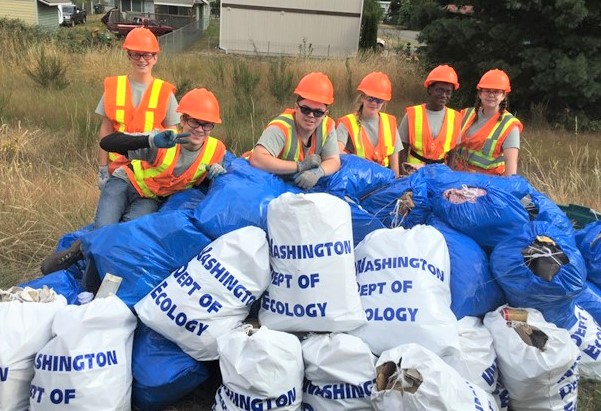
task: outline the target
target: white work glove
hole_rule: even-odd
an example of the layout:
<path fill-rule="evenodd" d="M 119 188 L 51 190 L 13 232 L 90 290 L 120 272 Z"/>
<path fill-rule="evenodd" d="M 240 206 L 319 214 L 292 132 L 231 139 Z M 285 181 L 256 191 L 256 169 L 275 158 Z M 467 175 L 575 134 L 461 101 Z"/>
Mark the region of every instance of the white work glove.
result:
<path fill-rule="evenodd" d="M 206 166 L 207 172 L 207 178 L 211 180 L 218 176 L 226 173 L 226 172 L 225 168 L 220 164 L 216 163 L 215 164 L 211 164 Z"/>
<path fill-rule="evenodd" d="M 99 166 L 98 169 L 97 183 L 99 190 L 102 190 L 110 177 L 108 170 L 108 166 L 104 165 L 105 166 Z"/>
<path fill-rule="evenodd" d="M 321 163 L 321 156 L 317 154 L 312 154 L 303 160 L 304 161 L 297 162 L 297 172 L 300 173 L 318 167 Z"/>
<path fill-rule="evenodd" d="M 297 186 L 302 189 L 307 190 L 311 188 L 316 184 L 319 179 L 325 175 L 325 172 L 321 166 L 303 172 L 297 175 L 294 181 Z"/>

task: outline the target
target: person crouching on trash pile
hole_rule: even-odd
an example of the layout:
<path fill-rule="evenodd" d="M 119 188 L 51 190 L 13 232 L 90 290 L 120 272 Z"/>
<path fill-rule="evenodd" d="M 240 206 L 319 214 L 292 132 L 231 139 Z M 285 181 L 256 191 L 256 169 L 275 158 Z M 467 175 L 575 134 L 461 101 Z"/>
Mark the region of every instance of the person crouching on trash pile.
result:
<path fill-rule="evenodd" d="M 387 75 L 381 72 L 372 72 L 364 77 L 357 88 L 360 92 L 357 101 L 358 108 L 355 112 L 342 117 L 336 121 L 339 150 L 343 153 L 350 153 L 377 163 L 389 168 L 395 173 L 395 177 L 399 176 L 399 153 L 403 148 L 397 128 L 396 117 L 381 111 L 385 103 L 392 99 L 392 85 Z"/>
<path fill-rule="evenodd" d="M 108 135 L 99 142 L 104 150 L 125 155 L 131 162 L 116 169 L 102 190 L 98 204 L 93 228 L 99 228 L 115 223 L 127 221 L 157 211 L 167 196 L 198 185 L 207 178 L 212 179 L 226 172 L 221 164 L 225 155 L 226 147 L 221 141 L 209 135 L 216 123 L 221 123 L 219 104 L 213 93 L 202 88 L 192 90 L 182 97 L 177 109 L 181 113 L 180 122 L 181 135 L 170 129 L 159 132 L 133 135 L 118 132 Z M 66 268 L 83 258 L 79 239 L 69 249 L 49 255 L 41 264 L 42 273 L 47 274 Z M 84 277 L 84 286 L 88 292 L 95 293 L 100 285 L 100 279 L 93 264 L 89 264 Z"/>
<path fill-rule="evenodd" d="M 298 187 L 307 190 L 313 187 L 321 177 L 331 175 L 340 169 L 340 160 L 334 122 L 328 115 L 328 105 L 334 102 L 333 86 L 330 80 L 325 74 L 318 72 L 311 72 L 301 79 L 294 91 L 297 97 L 294 109 L 287 109 L 267 125 L 250 156 L 250 165 L 271 173 L 292 178 Z"/>
<path fill-rule="evenodd" d="M 451 167 L 459 170 L 470 171 L 494 175 L 507 176 L 517 174 L 520 143 L 520 135 L 523 129 L 522 123 L 507 110 L 508 105 L 507 97 L 511 90 L 509 77 L 505 72 L 499 69 L 491 69 L 484 74 L 477 85 L 477 96 L 475 106 L 462 110 L 463 117 L 460 143 L 457 147 Z"/>
<path fill-rule="evenodd" d="M 439 164 L 448 163 L 450 154 L 458 143 L 461 129 L 461 114 L 447 106 L 452 95 L 459 87 L 458 76 L 454 69 L 448 65 L 439 65 L 430 71 L 423 84 L 426 89 L 428 96 L 426 103 L 407 107 L 404 115 L 399 126 L 399 132 L 403 145 L 407 147 L 400 152 L 400 159 L 403 171 L 409 174 L 427 164 Z"/>

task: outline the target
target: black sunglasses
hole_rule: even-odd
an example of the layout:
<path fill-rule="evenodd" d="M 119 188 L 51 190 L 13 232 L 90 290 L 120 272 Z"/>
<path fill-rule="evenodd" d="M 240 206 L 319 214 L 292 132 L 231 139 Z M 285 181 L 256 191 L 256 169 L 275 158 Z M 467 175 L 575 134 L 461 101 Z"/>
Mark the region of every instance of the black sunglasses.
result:
<path fill-rule="evenodd" d="M 313 109 L 309 107 L 300 105 L 298 105 L 300 112 L 308 117 L 312 112 L 314 116 L 314 117 L 318 118 L 324 116 L 326 112 L 326 111 L 319 109 Z"/>
<path fill-rule="evenodd" d="M 375 97 L 370 96 L 366 96 L 366 99 L 370 102 L 375 102 L 376 104 L 380 104 L 384 103 L 385 100 Z"/>
<path fill-rule="evenodd" d="M 196 129 L 201 126 L 204 131 L 210 131 L 214 129 L 215 125 L 214 123 L 206 122 L 201 121 L 191 117 L 187 117 L 186 116 L 185 121 L 188 126 L 193 129 Z"/>

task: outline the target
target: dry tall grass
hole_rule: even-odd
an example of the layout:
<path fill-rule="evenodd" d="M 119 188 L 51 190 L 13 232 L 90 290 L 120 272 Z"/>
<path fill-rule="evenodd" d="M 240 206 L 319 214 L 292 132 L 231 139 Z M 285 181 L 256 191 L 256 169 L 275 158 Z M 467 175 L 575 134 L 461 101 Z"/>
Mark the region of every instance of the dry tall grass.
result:
<path fill-rule="evenodd" d="M 128 72 L 128 63 L 123 52 L 117 48 L 93 50 L 77 54 L 63 54 L 61 46 L 51 41 L 43 45 L 46 52 L 61 55 L 68 64 L 67 71 L 70 85 L 63 90 L 48 90 L 37 87 L 24 71 L 14 69 L 21 66 L 31 67 L 37 64 L 38 55 L 35 47 L 23 50 L 19 41 L 0 35 L 0 76 L 4 84 L 0 91 L 0 253 L 0 289 L 38 275 L 39 261 L 51 251 L 61 235 L 92 222 L 98 194 L 96 186 L 96 137 L 99 121 L 94 111 L 102 91 L 102 78 Z M 270 90 L 270 66 L 273 60 L 265 57 L 238 57 L 213 53 L 195 52 L 176 57 L 160 56 L 155 75 L 175 84 L 182 92 L 194 87 L 206 87 L 214 91 L 220 101 L 224 123 L 215 129 L 214 134 L 223 140 L 234 153 L 239 154 L 253 146 L 266 122 L 284 109 Z M 519 170 L 539 189 L 559 203 L 575 203 L 601 210 L 601 164 L 599 156 L 601 137 L 597 135 L 574 135 L 567 132 L 549 130 L 540 125 L 532 129 L 526 122 Z M 422 68 L 397 57 L 372 54 L 346 60 L 324 60 L 286 57 L 283 69 L 293 74 L 293 85 L 308 71 L 321 71 L 329 75 L 335 85 L 336 101 L 330 110 L 335 118 L 352 110 L 356 85 L 365 74 L 374 70 L 386 72 L 394 84 L 393 100 L 385 110 L 400 117 L 406 105 L 421 103 L 425 98 Z M 238 76 L 246 69 L 259 78 L 257 85 L 247 84 Z M 177 409 L 198 409 L 193 406 L 183 406 Z M 294 102 L 291 89 L 288 103 Z M 585 409 L 594 410 L 594 404 Z"/>

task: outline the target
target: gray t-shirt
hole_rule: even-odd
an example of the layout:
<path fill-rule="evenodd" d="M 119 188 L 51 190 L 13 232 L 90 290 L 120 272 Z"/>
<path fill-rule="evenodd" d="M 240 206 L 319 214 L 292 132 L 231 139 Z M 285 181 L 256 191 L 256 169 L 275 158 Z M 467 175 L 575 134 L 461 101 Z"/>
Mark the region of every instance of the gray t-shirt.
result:
<path fill-rule="evenodd" d="M 165 119 L 163 120 L 162 124 L 166 126 L 172 126 L 178 124 L 180 120 L 180 115 L 176 111 L 178 103 L 173 93 L 170 93 Z M 132 94 L 132 102 L 135 108 L 139 105 L 145 92 L 149 85 L 135 82 L 129 79 L 130 87 Z M 104 105 L 104 92 L 96 108 L 95 113 L 100 115 L 106 117 Z"/>
<path fill-rule="evenodd" d="M 275 157 L 278 157 L 285 145 L 286 139 L 284 134 L 281 129 L 273 125 L 265 128 L 256 145 L 262 145 L 269 153 Z M 336 137 L 336 131 L 334 129 L 327 137 L 320 154 L 323 159 L 333 155 L 339 154 L 339 150 Z M 310 146 L 306 147 L 302 143 L 304 155 L 307 156 L 309 152 Z M 326 121 L 325 117 L 322 121 Z"/>
<path fill-rule="evenodd" d="M 442 127 L 446 110 L 445 109 L 437 111 L 429 110 L 426 107 L 425 111 L 430 130 L 430 133 L 433 139 L 436 139 L 438 136 Z M 399 131 L 400 137 L 403 143 L 409 145 L 409 128 L 408 117 L 406 113 L 403 117 L 399 126 Z"/>
<path fill-rule="evenodd" d="M 366 132 L 371 144 L 375 147 L 378 143 L 379 124 L 380 118 L 371 118 L 369 119 L 361 119 L 361 125 Z M 354 153 L 354 147 L 351 140 L 349 138 L 349 132 L 343 123 L 339 123 L 336 130 L 337 134 L 337 140 L 344 145 L 346 150 L 349 152 Z M 397 153 L 403 149 L 403 144 L 401 140 L 397 129 L 394 142 L 394 149 L 393 154 Z"/>
<path fill-rule="evenodd" d="M 466 131 L 464 139 L 469 139 L 481 129 L 485 124 L 495 113 L 489 116 L 485 116 L 481 111 L 478 116 L 478 120 L 471 125 Z M 518 127 L 514 126 L 504 141 L 502 147 L 503 149 L 512 148 L 520 148 L 520 133 Z"/>

